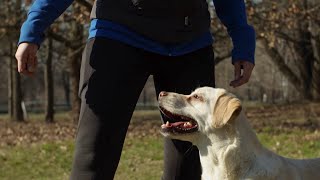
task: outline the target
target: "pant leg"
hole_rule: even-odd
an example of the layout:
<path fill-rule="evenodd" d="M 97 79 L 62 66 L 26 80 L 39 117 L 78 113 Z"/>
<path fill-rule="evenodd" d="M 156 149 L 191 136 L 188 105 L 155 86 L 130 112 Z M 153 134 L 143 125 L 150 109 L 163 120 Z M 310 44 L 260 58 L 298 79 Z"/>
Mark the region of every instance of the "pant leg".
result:
<path fill-rule="evenodd" d="M 147 64 L 144 61 L 140 50 L 112 40 L 101 38 L 96 38 L 88 42 L 85 50 L 83 56 L 80 81 L 80 89 L 79 94 L 82 100 L 80 116 L 76 140 L 75 151 L 71 175 L 70 180 L 113 180 L 115 173 L 119 162 L 124 141 L 128 126 L 137 101 L 147 79 L 149 75 Z"/>
<path fill-rule="evenodd" d="M 178 57 L 158 58 L 159 65 L 154 74 L 154 78 L 157 95 L 162 91 L 175 92 L 185 94 L 189 94 L 198 87 L 205 86 L 214 87 L 215 83 L 214 74 L 214 56 L 211 45 L 210 47 L 203 48 L 192 53 Z M 165 139 L 164 142 L 164 173 L 162 179 L 165 180 L 201 180 L 201 167 L 198 149 L 189 142 L 186 142 L 177 140 Z M 164 116 L 162 116 L 163 122 L 172 121 Z"/>

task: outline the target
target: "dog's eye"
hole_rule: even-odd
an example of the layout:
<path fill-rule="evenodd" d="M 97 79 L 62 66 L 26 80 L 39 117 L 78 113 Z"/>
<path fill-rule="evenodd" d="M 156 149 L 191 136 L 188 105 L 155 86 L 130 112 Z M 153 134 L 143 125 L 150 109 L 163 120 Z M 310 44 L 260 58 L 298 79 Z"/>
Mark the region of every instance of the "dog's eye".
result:
<path fill-rule="evenodd" d="M 202 99 L 201 96 L 197 95 L 196 93 L 195 95 L 194 93 L 193 98 L 201 100 Z"/>
<path fill-rule="evenodd" d="M 193 95 L 188 97 L 188 101 L 193 101 L 200 102 L 198 101 L 203 102 L 204 101 L 203 97 L 197 94 L 193 94 Z"/>

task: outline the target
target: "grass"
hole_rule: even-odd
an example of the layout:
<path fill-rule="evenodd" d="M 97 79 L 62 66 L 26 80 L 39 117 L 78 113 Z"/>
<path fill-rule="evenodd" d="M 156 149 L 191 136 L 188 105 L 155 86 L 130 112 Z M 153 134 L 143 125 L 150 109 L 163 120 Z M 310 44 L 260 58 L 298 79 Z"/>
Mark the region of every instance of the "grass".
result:
<path fill-rule="evenodd" d="M 145 137 L 137 139 L 132 138 L 128 138 L 125 143 L 125 147 L 123 151 L 120 163 L 116 175 L 115 180 L 122 180 L 126 179 L 137 180 L 156 180 L 160 179 L 162 172 L 163 148 L 162 141 L 162 137 Z"/>
<path fill-rule="evenodd" d="M 258 136 L 263 145 L 269 149 L 285 157 L 294 158 L 311 158 L 320 157 L 320 140 L 319 142 L 320 133 L 317 131 L 312 132 L 308 131 L 294 130 L 293 131 L 281 133 L 271 134 L 273 133 L 263 132 L 259 133 Z"/>
<path fill-rule="evenodd" d="M 74 147 L 73 141 L 66 141 L 59 143 L 53 142 L 42 144 L 35 144 L 31 146 L 27 146 L 5 147 L 0 150 L 0 180 L 67 180 L 71 168 L 72 158 Z M 132 180 L 136 179 L 143 180 L 157 180 L 161 176 L 162 162 L 163 157 L 162 148 L 162 137 L 145 137 L 140 139 L 130 138 L 126 139 L 125 147 L 123 151 L 121 161 L 118 168 L 115 180 L 131 179 Z"/>
<path fill-rule="evenodd" d="M 65 141 L 60 143 L 50 142 L 42 144 L 35 144 L 28 146 L 5 147 L 0 150 L 0 180 L 59 180 L 68 179 L 68 175 L 71 167 L 71 161 L 74 148 L 73 141 Z M 125 145 L 115 179 L 120 180 L 126 179 L 133 180 L 156 180 L 160 178 L 162 173 L 163 155 L 162 137 L 156 136 L 137 138 L 129 136 L 126 140 Z M 306 140 L 305 137 L 312 136 L 318 132 L 300 131 L 294 131 L 289 133 L 273 134 L 269 132 L 263 132 L 258 134 L 259 138 L 264 145 L 270 149 L 284 156 L 294 158 L 307 158 L 320 157 L 320 141 Z"/>
<path fill-rule="evenodd" d="M 70 141 L 65 141 L 67 142 L 59 143 L 50 142 L 43 144 L 36 144 L 29 146 L 17 146 L 12 148 L 8 147 L 2 148 L 0 151 L 0 179 L 3 180 L 60 180 L 67 179 L 69 173 L 73 148 L 73 143 Z"/>
<path fill-rule="evenodd" d="M 69 113 L 58 113 L 55 118 L 59 121 L 57 124 L 49 125 L 42 123 L 44 118 L 44 114 L 30 114 L 29 117 L 31 119 L 27 125 L 8 124 L 7 116 L 0 116 L 0 123 L 3 127 L 0 126 L 0 133 L 6 140 L 0 138 L 0 180 L 67 180 L 71 169 L 72 158 L 74 149 L 74 143 L 73 136 L 66 136 L 75 133 L 72 131 L 59 135 L 58 140 L 40 137 L 56 135 L 67 130 L 71 130 L 74 126 L 70 119 L 70 123 L 67 127 L 69 117 Z M 163 139 L 157 131 L 160 124 L 159 116 L 159 111 L 136 111 L 133 116 L 131 124 L 130 132 L 126 139 L 120 163 L 114 180 L 156 180 L 160 179 L 162 173 L 163 159 Z M 267 148 L 283 156 L 293 158 L 309 158 L 320 157 L 320 130 L 304 128 L 300 121 L 306 122 L 304 118 L 300 119 L 291 119 L 289 123 L 289 118 L 274 116 L 274 120 L 269 120 L 261 121 L 264 117 L 253 121 L 258 132 L 258 136 L 262 144 Z M 37 141 L 29 143 L 23 139 L 24 143 L 1 143 L 8 142 L 21 138 L 28 133 L 27 140 L 35 136 L 39 136 Z M 6 134 L 8 126 L 12 129 L 16 139 Z M 287 126 L 284 126 L 283 122 L 287 122 Z M 43 134 L 36 134 L 41 130 Z M 298 123 L 297 126 L 290 122 Z M 260 111 L 255 114 L 261 115 Z M 24 132 L 23 130 L 18 128 L 24 128 Z"/>

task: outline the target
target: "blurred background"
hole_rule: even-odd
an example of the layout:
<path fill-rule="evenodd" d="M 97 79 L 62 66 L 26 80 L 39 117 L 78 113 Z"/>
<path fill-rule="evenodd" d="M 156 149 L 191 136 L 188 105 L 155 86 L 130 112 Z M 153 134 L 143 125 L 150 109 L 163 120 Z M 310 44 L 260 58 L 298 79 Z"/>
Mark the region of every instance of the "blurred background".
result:
<path fill-rule="evenodd" d="M 77 95 L 81 57 L 88 35 L 89 17 L 93 1 L 89 0 L 76 0 L 55 22 L 46 32 L 46 39 L 41 46 L 38 55 L 38 67 L 35 77 L 20 76 L 16 69 L 15 53 L 21 25 L 25 19 L 33 0 L 1 0 L 0 5 L 0 120 L 0 179 L 18 180 L 31 179 L 68 179 L 74 147 L 73 142 L 76 132 L 80 100 Z M 248 117 L 263 144 L 270 149 L 286 157 L 299 158 L 320 157 L 320 12 L 320 1 L 316 0 L 246 0 L 248 21 L 255 28 L 257 41 L 255 67 L 249 83 L 236 89 L 229 87 L 229 82 L 233 80 L 233 68 L 230 57 L 232 48 L 232 44 L 227 32 L 216 16 L 213 3 L 208 1 L 212 19 L 212 31 L 215 41 L 213 48 L 215 55 L 216 86 L 227 89 L 235 94 L 242 100 Z M 117 172 L 116 179 L 159 179 L 162 172 L 162 138 L 157 131 L 161 124 L 152 77 L 150 77 L 142 92 L 131 122 L 120 164 Z"/>

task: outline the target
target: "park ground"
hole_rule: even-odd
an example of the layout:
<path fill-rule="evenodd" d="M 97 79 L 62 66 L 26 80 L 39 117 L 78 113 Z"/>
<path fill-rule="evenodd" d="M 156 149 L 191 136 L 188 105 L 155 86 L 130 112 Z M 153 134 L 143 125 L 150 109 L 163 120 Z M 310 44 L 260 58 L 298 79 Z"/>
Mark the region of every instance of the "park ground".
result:
<path fill-rule="evenodd" d="M 69 175 L 74 148 L 74 140 L 77 124 L 71 121 L 69 113 L 56 113 L 56 123 L 49 124 L 45 123 L 43 114 L 30 114 L 26 123 L 11 122 L 6 115 L 0 115 L 0 180 L 67 180 Z M 320 104 L 316 103 L 309 103 L 286 105 L 258 105 L 249 103 L 245 105 L 247 116 L 252 126 L 257 133 L 260 140 L 267 148 L 283 156 L 293 158 L 309 158 L 320 157 Z M 155 110 L 145 111 L 139 110 L 134 113 L 126 139 L 120 163 L 115 178 L 117 180 L 156 180 L 160 179 L 162 173 L 163 157 L 163 138 L 158 131 L 161 124 L 159 111 Z"/>

